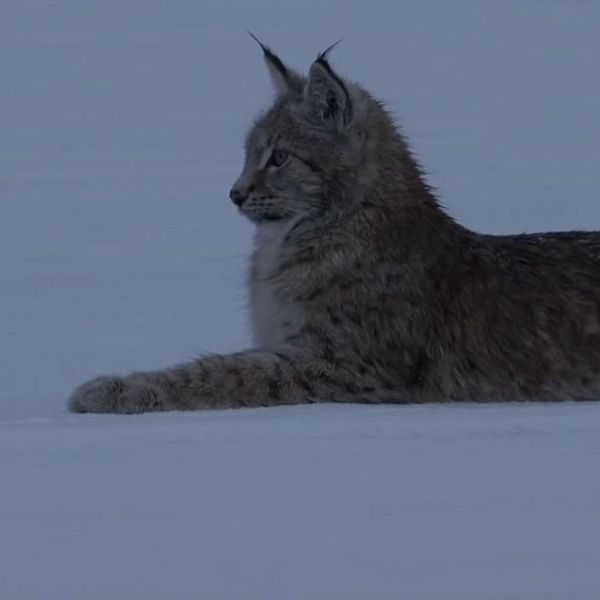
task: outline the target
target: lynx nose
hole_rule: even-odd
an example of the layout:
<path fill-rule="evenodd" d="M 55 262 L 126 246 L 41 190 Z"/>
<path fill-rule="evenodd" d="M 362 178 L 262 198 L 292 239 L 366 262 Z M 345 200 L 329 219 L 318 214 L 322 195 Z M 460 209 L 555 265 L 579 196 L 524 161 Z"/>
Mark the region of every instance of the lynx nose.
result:
<path fill-rule="evenodd" d="M 247 194 L 242 191 L 238 188 L 234 186 L 230 191 L 229 196 L 232 201 L 236 206 L 240 207 L 244 203 L 247 198 Z"/>

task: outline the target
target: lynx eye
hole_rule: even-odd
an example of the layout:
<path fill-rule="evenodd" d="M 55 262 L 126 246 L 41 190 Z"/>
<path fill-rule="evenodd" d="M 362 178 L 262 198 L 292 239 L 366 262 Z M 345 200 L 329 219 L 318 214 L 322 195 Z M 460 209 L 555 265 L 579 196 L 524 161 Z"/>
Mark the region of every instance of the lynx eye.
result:
<path fill-rule="evenodd" d="M 287 161 L 289 157 L 289 153 L 283 150 L 279 149 L 274 149 L 269 159 L 268 164 L 269 165 L 279 168 L 284 165 Z"/>

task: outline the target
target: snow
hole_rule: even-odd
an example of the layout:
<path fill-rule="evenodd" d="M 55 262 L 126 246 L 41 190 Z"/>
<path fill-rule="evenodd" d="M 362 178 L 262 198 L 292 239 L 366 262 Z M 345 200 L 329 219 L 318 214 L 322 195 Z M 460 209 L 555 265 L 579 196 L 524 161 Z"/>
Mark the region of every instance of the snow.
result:
<path fill-rule="evenodd" d="M 600 481 L 597 475 L 600 413 L 592 404 L 576 406 L 381 407 L 319 406 L 135 417 L 39 418 L 4 424 L 2 431 L 2 542 L 0 546 L 3 598 L 313 598 L 490 598 L 591 599 L 600 588 L 598 558 Z"/>
<path fill-rule="evenodd" d="M 64 400 L 75 385 L 96 374 L 163 367 L 209 351 L 231 352 L 248 344 L 243 271 L 253 229 L 232 208 L 226 193 L 241 168 L 243 131 L 272 95 L 259 52 L 244 30 L 249 28 L 297 68 L 306 68 L 319 50 L 344 37 L 332 58 L 339 71 L 369 86 L 397 115 L 449 211 L 468 226 L 491 232 L 600 227 L 599 169 L 600 165 L 600 80 L 595 76 L 600 48 L 600 4 L 583 0 L 461 0 L 246 2 L 242 0 L 109 0 L 93 3 L 58 0 L 3 0 L 0 7 L 0 380 L 0 598 L 74 598 L 353 598 L 587 600 L 600 594 L 600 477 L 600 404 L 398 407 L 320 406 L 129 417 L 68 415 Z"/>

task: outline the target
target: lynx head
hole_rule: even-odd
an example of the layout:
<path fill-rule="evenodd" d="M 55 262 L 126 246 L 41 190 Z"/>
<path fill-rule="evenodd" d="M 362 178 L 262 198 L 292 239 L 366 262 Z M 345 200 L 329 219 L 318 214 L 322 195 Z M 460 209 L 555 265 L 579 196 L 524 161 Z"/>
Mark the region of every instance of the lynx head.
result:
<path fill-rule="evenodd" d="M 257 223 L 278 220 L 293 220 L 329 213 L 341 213 L 356 202 L 359 189 L 371 183 L 381 168 L 380 151 L 385 139 L 398 140 L 392 121 L 381 106 L 356 84 L 345 81 L 334 71 L 327 59 L 328 50 L 318 56 L 305 77 L 288 68 L 271 50 L 259 42 L 276 92 L 275 104 L 253 124 L 246 140 L 244 169 L 230 191 L 230 198 L 248 218 Z"/>

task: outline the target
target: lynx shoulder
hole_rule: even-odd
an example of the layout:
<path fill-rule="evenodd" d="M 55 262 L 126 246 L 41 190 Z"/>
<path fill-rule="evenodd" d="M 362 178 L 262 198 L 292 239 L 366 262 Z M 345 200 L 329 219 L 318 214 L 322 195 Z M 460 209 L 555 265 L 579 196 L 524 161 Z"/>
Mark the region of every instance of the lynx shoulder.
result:
<path fill-rule="evenodd" d="M 254 348 L 230 355 L 207 355 L 193 362 L 158 371 L 97 378 L 78 387 L 68 402 L 74 412 L 134 412 L 293 404 L 328 401 L 382 403 L 584 400 L 600 398 L 600 232 L 575 232 L 504 236 L 482 235 L 460 226 L 441 208 L 403 136 L 384 107 L 365 90 L 336 73 L 324 53 L 317 58 L 305 76 L 294 71 L 264 45 L 264 57 L 276 91 L 273 106 L 252 125 L 247 137 L 244 167 L 229 195 L 241 214 L 256 224 L 256 238 L 248 280 L 254 338 Z"/>

